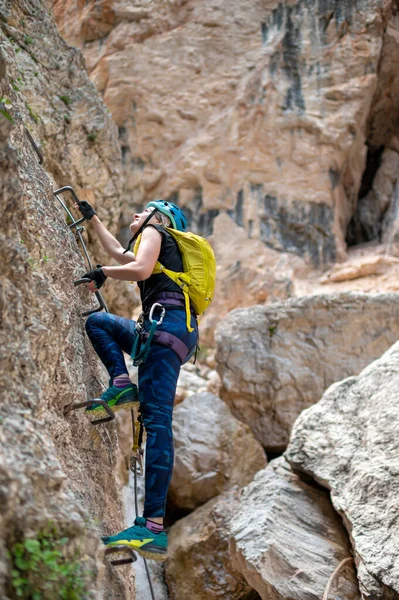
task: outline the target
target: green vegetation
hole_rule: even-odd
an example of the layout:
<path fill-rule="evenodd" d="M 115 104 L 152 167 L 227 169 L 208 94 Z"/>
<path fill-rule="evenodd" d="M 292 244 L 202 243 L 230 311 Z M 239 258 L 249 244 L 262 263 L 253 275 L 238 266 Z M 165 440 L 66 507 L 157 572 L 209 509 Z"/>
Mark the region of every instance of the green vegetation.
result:
<path fill-rule="evenodd" d="M 68 96 L 64 95 L 60 95 L 59 97 L 68 107 L 71 103 L 72 105 L 72 99 Z"/>
<path fill-rule="evenodd" d="M 9 553 L 9 557 L 12 562 L 11 578 L 10 585 L 12 594 L 10 596 L 17 599 L 28 600 L 82 600 L 87 597 L 87 572 L 83 570 L 80 559 L 79 552 L 75 552 L 72 556 L 68 556 L 67 550 L 68 538 L 60 538 L 56 528 L 51 523 L 44 529 L 39 531 L 36 538 L 25 539 L 14 544 Z"/>
<path fill-rule="evenodd" d="M 277 324 L 276 324 L 269 326 L 269 332 L 271 338 L 275 333 L 277 329 Z"/>
<path fill-rule="evenodd" d="M 92 132 L 87 134 L 87 139 L 92 142 L 94 142 L 95 141 L 97 137 L 97 133 Z"/>
<path fill-rule="evenodd" d="M 54 260 L 54 258 L 50 257 L 45 255 L 42 259 L 42 261 L 46 263 L 47 262 Z"/>
<path fill-rule="evenodd" d="M 12 106 L 11 101 L 7 98 L 0 97 L 0 114 L 2 115 L 8 120 L 12 123 L 14 123 L 14 119 L 13 118 L 8 112 L 6 109 Z M 5 108 L 2 107 L 4 106 Z"/>
<path fill-rule="evenodd" d="M 25 104 L 31 118 L 37 123 L 39 122 L 39 116 L 35 113 L 33 111 L 30 106 L 27 103 Z"/>
<path fill-rule="evenodd" d="M 24 38 L 24 42 L 28 45 L 33 43 L 33 39 L 29 35 L 25 35 Z"/>

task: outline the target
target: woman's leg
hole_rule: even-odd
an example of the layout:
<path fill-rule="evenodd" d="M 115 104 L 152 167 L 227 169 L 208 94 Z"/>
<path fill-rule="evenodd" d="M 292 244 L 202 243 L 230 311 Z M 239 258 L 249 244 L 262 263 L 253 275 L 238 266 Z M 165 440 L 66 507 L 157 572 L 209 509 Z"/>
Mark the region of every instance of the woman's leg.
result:
<path fill-rule="evenodd" d="M 86 331 L 91 342 L 97 354 L 107 369 L 109 374 L 112 379 L 122 374 L 127 374 L 127 370 L 122 352 L 131 353 L 136 334 L 136 325 L 135 321 L 130 320 L 107 313 L 99 312 L 89 315 L 86 321 Z"/>
<path fill-rule="evenodd" d="M 177 354 L 168 347 L 153 343 L 146 361 L 139 369 L 139 400 L 145 428 L 147 433 L 146 452 L 144 517 L 151 519 L 164 517 L 167 493 L 173 471 L 174 453 L 172 427 L 172 417 L 176 388 L 181 366 L 181 362 Z M 190 355 L 194 352 L 198 338 L 197 325 L 193 317 L 191 325 L 196 329 L 191 334 L 187 330 L 184 311 L 176 310 L 168 310 L 160 329 L 175 335 L 187 345 Z"/>
<path fill-rule="evenodd" d="M 147 434 L 146 449 L 145 492 L 144 517 L 149 518 L 164 517 L 167 493 L 172 474 L 174 457 L 172 426 L 172 417 L 175 394 L 181 363 L 176 353 L 169 348 L 154 343 L 146 361 L 139 369 L 139 397 L 144 426 Z"/>

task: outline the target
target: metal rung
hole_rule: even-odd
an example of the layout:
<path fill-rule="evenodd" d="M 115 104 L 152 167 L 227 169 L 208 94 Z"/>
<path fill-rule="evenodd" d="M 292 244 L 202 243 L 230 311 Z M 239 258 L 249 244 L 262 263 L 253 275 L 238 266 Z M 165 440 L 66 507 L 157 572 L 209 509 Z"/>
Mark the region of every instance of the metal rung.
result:
<path fill-rule="evenodd" d="M 122 545 L 117 546 L 107 547 L 105 551 L 105 556 L 107 557 L 112 554 L 119 553 L 125 553 L 129 555 L 129 558 L 120 559 L 112 561 L 112 560 L 109 561 L 111 565 L 116 566 L 131 564 L 137 561 L 137 556 L 132 548 Z"/>
<path fill-rule="evenodd" d="M 94 399 L 75 404 L 70 404 L 64 407 L 63 412 L 64 416 L 75 410 L 77 410 L 81 408 L 86 407 L 94 403 L 101 405 L 110 416 L 95 420 L 89 422 L 94 425 L 111 421 L 115 419 L 115 414 L 112 410 L 107 404 L 105 400 L 99 399 Z"/>

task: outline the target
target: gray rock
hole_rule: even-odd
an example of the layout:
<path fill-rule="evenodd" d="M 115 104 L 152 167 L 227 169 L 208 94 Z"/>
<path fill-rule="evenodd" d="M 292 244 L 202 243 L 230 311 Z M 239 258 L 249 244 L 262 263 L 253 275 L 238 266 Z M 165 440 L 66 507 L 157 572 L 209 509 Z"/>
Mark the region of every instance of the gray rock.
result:
<path fill-rule="evenodd" d="M 318 401 L 327 387 L 333 383 L 351 375 L 356 375 L 369 363 L 380 356 L 399 336 L 399 294 L 342 293 L 335 295 L 322 295 L 290 300 L 265 307 L 259 306 L 232 311 L 220 324 L 216 332 L 217 349 L 216 354 L 217 369 L 222 381 L 220 396 L 229 406 L 236 417 L 249 425 L 257 438 L 267 450 L 280 451 L 286 447 L 293 423 L 302 410 Z"/>
<path fill-rule="evenodd" d="M 226 404 L 212 393 L 202 392 L 188 397 L 175 408 L 173 430 L 175 449 L 175 458 L 173 474 L 169 490 L 169 498 L 174 506 L 181 509 L 192 509 L 206 502 L 234 485 L 244 486 L 251 481 L 255 473 L 266 465 L 266 457 L 261 445 L 255 439 L 249 428 L 234 417 Z"/>
<path fill-rule="evenodd" d="M 242 491 L 237 509 L 229 525 L 231 534 L 230 549 L 232 567 L 243 575 L 250 586 L 256 590 L 264 600 L 320 600 L 334 570 L 351 552 L 349 541 L 341 521 L 333 510 L 327 493 L 318 487 L 301 481 L 290 469 L 283 457 L 271 462 L 269 466 L 257 474 L 252 482 Z M 353 564 L 346 566 L 332 585 L 330 598 L 338 600 L 354 600 L 360 598 Z"/>
<path fill-rule="evenodd" d="M 378 360 L 365 369 L 358 377 L 351 377 L 330 387 L 318 404 L 303 412 L 296 422 L 286 456 L 294 468 L 309 474 L 330 490 L 332 503 L 337 511 L 342 515 L 351 538 L 358 571 L 362 598 L 373 600 L 390 600 L 399 598 L 399 570 L 398 553 L 399 525 L 397 514 L 397 506 L 399 491 L 398 437 L 399 419 L 398 405 L 399 399 L 399 344 L 397 343 Z"/>
<path fill-rule="evenodd" d="M 191 598 L 198 600 L 255 600 L 259 598 L 238 571 L 232 567 L 229 551 L 230 523 L 235 519 L 235 512 L 238 508 L 239 490 L 235 489 L 208 502 L 186 517 L 178 521 L 170 530 L 169 539 L 168 558 L 165 564 L 165 576 L 171 600 L 187 600 Z"/>

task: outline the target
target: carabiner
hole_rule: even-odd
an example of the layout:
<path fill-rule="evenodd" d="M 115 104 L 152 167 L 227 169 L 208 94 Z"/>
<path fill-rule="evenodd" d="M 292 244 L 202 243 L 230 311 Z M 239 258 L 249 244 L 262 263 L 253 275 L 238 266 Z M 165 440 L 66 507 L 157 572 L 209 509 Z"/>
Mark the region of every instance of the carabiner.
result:
<path fill-rule="evenodd" d="M 154 303 L 151 308 L 149 315 L 149 320 L 151 323 L 156 322 L 157 326 L 161 324 L 166 313 L 166 310 L 163 305 L 158 303 Z M 153 313 L 155 308 L 158 308 L 158 306 L 161 310 L 161 316 L 159 320 L 157 322 L 153 317 Z"/>

